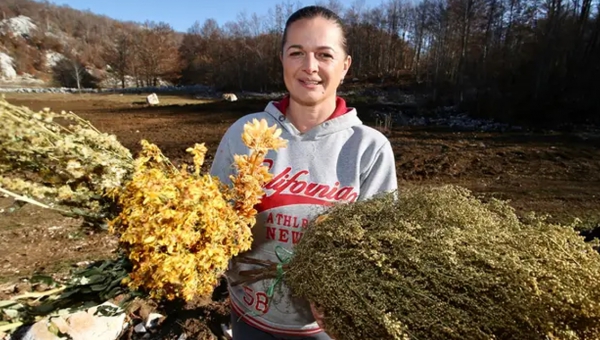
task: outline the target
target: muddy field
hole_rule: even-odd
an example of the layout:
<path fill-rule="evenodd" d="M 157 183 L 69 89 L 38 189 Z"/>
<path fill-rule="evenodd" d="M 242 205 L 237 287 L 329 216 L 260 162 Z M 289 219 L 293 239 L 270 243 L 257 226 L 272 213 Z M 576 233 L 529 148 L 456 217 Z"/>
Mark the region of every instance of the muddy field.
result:
<path fill-rule="evenodd" d="M 583 221 L 582 228 L 589 228 L 600 225 L 600 136 L 587 133 L 504 133 L 458 132 L 447 128 L 395 127 L 389 136 L 396 154 L 398 179 L 401 186 L 450 183 L 460 184 L 486 197 L 508 199 L 519 212 L 533 211 L 551 215 L 551 220 L 566 223 L 577 217 Z M 135 153 L 139 148 L 139 140 L 146 139 L 157 144 L 174 163 L 191 162 L 185 149 L 197 142 L 205 142 L 210 150 L 205 167 L 210 164 L 211 158 L 223 133 L 232 122 L 243 115 L 262 109 L 266 104 L 266 100 L 242 100 L 234 103 L 224 102 L 210 102 L 177 96 L 161 96 L 161 105 L 148 108 L 143 95 L 10 94 L 5 97 L 14 104 L 25 105 L 35 110 L 49 107 L 55 111 L 70 110 L 91 121 L 99 130 L 115 134 L 121 142 Z M 116 240 L 105 232 L 81 228 L 79 222 L 29 205 L 13 211 L 11 199 L 0 197 L 0 286 L 11 288 L 0 292 L 4 297 L 19 290 L 13 285 L 35 273 L 65 275 L 81 261 L 103 259 L 112 256 L 116 246 Z M 385 111 L 385 107 L 360 105 L 358 110 L 367 122 L 371 110 Z M 180 322 L 180 327 L 194 327 L 185 323 Z M 227 311 L 220 310 L 218 315 L 224 316 Z"/>

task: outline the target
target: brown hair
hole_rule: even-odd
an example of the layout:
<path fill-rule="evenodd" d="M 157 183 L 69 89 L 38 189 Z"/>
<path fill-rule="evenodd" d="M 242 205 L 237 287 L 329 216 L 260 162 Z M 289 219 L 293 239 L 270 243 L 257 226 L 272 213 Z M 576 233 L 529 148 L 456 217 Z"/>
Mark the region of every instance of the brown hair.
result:
<path fill-rule="evenodd" d="M 347 47 L 346 34 L 345 29 L 342 21 L 340 17 L 334 12 L 324 7 L 318 6 L 307 6 L 298 10 L 291 15 L 286 22 L 285 29 L 284 28 L 282 43 L 281 47 L 282 51 L 287 41 L 287 35 L 289 26 L 293 23 L 300 20 L 305 19 L 312 19 L 317 17 L 321 17 L 325 19 L 330 20 L 336 23 L 339 27 L 342 33 L 342 40 L 341 44 L 346 55 L 350 54 Z"/>

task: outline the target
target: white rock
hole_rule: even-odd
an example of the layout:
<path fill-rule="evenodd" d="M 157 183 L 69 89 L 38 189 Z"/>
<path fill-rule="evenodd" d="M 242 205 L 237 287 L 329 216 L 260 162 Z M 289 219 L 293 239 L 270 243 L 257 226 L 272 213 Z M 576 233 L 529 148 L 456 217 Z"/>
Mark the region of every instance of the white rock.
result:
<path fill-rule="evenodd" d="M 149 95 L 148 95 L 146 99 L 147 103 L 150 105 L 157 105 L 159 104 L 159 100 L 157 95 L 155 94 L 157 93 L 153 93 Z"/>
<path fill-rule="evenodd" d="M 30 35 L 32 30 L 37 30 L 37 26 L 32 22 L 31 18 L 21 15 L 16 17 L 11 18 L 0 21 L 0 30 L 3 32 L 11 32 L 15 34 L 22 35 Z"/>
<path fill-rule="evenodd" d="M 221 324 L 221 328 L 226 338 L 229 340 L 233 339 L 233 334 L 232 330 L 229 326 L 225 324 Z"/>
<path fill-rule="evenodd" d="M 147 331 L 143 323 L 139 323 L 134 327 L 134 331 L 137 333 L 145 333 Z"/>
<path fill-rule="evenodd" d="M 150 329 L 156 327 L 156 324 L 157 326 L 159 319 L 163 317 L 163 315 L 156 313 L 150 313 L 147 318 L 145 325 L 146 328 Z"/>
<path fill-rule="evenodd" d="M 65 58 L 63 54 L 53 51 L 48 51 L 45 53 L 46 59 L 46 66 L 47 68 L 51 68 L 55 66 L 59 61 Z"/>
<path fill-rule="evenodd" d="M 8 55 L 4 53 L 0 52 L 0 77 L 6 79 L 13 79 L 17 77 L 17 73 L 14 67 L 13 60 L 13 58 Z"/>
<path fill-rule="evenodd" d="M 222 97 L 225 100 L 231 102 L 237 101 L 238 99 L 236 95 L 232 93 L 224 93 Z"/>
<path fill-rule="evenodd" d="M 45 318 L 34 324 L 23 337 L 23 340 L 61 340 L 50 329 L 52 328 L 60 331 L 61 333 L 66 334 L 73 340 L 83 340 L 87 339 L 104 340 L 116 340 L 119 336 L 124 328 L 126 316 L 122 309 L 115 305 L 110 303 L 105 303 L 101 305 L 93 307 L 85 311 L 81 311 L 59 317 Z M 116 314 L 109 316 L 104 316 L 96 310 L 101 306 L 107 306 L 114 309 Z"/>

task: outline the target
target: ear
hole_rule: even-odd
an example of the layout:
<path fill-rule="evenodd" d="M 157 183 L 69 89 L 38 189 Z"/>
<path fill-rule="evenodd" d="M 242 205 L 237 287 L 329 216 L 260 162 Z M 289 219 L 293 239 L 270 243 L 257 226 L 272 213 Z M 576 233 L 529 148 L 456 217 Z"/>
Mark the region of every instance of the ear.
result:
<path fill-rule="evenodd" d="M 283 53 L 281 52 L 280 51 L 279 56 L 280 62 L 283 63 Z"/>
<path fill-rule="evenodd" d="M 344 60 L 343 76 L 344 78 L 347 73 L 352 63 L 352 59 L 350 55 L 349 54 L 346 58 L 345 62 Z"/>

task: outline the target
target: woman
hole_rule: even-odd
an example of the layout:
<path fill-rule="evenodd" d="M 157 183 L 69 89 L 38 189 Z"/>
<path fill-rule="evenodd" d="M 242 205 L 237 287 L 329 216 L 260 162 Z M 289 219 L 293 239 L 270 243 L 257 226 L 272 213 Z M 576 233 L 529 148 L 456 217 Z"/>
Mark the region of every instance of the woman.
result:
<path fill-rule="evenodd" d="M 284 79 L 289 95 L 278 102 L 270 102 L 263 112 L 248 115 L 239 120 L 228 129 L 217 150 L 211 172 L 228 184 L 234 154 L 247 154 L 248 150 L 241 141 L 243 125 L 254 118 L 267 120 L 269 125 L 278 124 L 283 131 L 282 137 L 289 141 L 287 148 L 267 154 L 266 163 L 274 177 L 265 187 L 265 195 L 258 207 L 257 223 L 253 228 L 254 238 L 252 249 L 244 256 L 279 262 L 276 250 L 282 248 L 290 250 L 300 240 L 309 220 L 335 202 L 349 202 L 365 199 L 379 192 L 397 190 L 394 154 L 389 141 L 375 129 L 362 125 L 354 108 L 347 107 L 345 101 L 336 94 L 351 64 L 342 23 L 336 14 L 323 7 L 309 6 L 296 11 L 288 20 L 284 31 L 281 57 Z M 286 286 L 280 286 L 269 302 L 266 293 L 273 280 L 264 280 L 249 285 L 230 287 L 232 312 L 233 336 L 235 340 L 290 339 L 331 339 L 319 326 L 318 313 L 313 313 L 309 302 L 290 296 Z M 239 270 L 252 269 L 252 265 L 236 264 L 234 259 L 227 273 L 228 280 L 236 280 Z"/>

